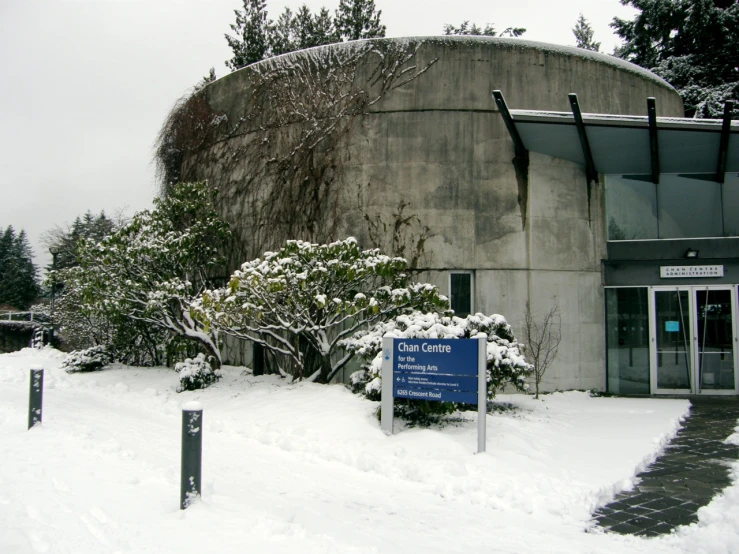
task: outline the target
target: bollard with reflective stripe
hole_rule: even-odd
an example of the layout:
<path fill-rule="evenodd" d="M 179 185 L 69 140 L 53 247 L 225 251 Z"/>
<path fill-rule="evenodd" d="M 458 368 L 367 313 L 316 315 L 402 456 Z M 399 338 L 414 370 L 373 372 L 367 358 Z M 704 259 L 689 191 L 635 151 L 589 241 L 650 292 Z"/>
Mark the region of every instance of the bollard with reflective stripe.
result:
<path fill-rule="evenodd" d="M 192 503 L 194 499 L 201 495 L 202 432 L 203 412 L 201 403 L 193 401 L 182 406 L 182 446 L 181 469 L 181 484 L 180 505 L 181 509 L 185 509 Z"/>
<path fill-rule="evenodd" d="M 30 373 L 29 405 L 28 412 L 28 430 L 36 425 L 41 424 L 42 420 L 43 383 L 44 370 L 39 366 L 31 368 Z"/>

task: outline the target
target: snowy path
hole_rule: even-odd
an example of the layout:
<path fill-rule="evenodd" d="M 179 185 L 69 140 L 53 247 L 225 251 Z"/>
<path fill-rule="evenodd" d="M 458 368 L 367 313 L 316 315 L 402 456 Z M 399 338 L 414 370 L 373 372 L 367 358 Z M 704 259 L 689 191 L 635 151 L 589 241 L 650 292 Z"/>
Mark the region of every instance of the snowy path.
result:
<path fill-rule="evenodd" d="M 554 394 L 539 402 L 518 395 L 504 398 L 523 409 L 488 416 L 488 453 L 475 456 L 475 418 L 440 430 L 409 429 L 385 438 L 372 414 L 377 405 L 359 399 L 342 388 L 307 384 L 291 386 L 271 377 L 254 378 L 233 367 L 216 387 L 195 393 L 174 394 L 175 374 L 165 369 L 116 368 L 89 375 L 68 375 L 55 369 L 61 359 L 55 352 L 25 352 L 0 356 L 0 530 L 0 553 L 199 552 L 339 552 L 344 553 L 445 552 L 680 552 L 695 533 L 655 540 L 585 532 L 592 508 L 604 504 L 650 461 L 674 432 L 687 407 L 685 400 L 593 399 L 582 393 Z M 204 404 L 204 499 L 185 511 L 178 510 L 179 476 L 180 404 L 195 398 Z M 47 367 L 43 427 L 25 431 L 28 367 L 39 361 Z"/>

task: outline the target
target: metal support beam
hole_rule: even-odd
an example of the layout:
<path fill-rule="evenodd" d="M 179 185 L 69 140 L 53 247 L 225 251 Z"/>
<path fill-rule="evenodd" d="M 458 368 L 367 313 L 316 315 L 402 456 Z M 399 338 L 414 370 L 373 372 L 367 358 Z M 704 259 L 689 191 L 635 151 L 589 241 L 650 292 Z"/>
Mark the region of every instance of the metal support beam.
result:
<path fill-rule="evenodd" d="M 518 131 L 502 94 L 501 90 L 494 90 L 492 94 L 501 115 L 514 144 L 514 150 L 515 154 L 512 162 L 515 170 L 518 187 L 518 202 L 521 213 L 522 229 L 526 227 L 528 208 L 529 182 L 528 178 L 529 166 L 529 154 Z"/>
<path fill-rule="evenodd" d="M 581 113 L 576 93 L 570 93 L 568 96 L 572 110 L 581 145 L 585 159 L 586 165 L 586 174 L 588 182 L 598 182 L 598 174 L 594 162 Z"/>
<path fill-rule="evenodd" d="M 492 94 L 509 133 L 513 141 L 515 149 L 516 157 L 521 158 L 525 158 L 528 162 L 528 152 L 518 132 L 504 98 L 500 90 L 494 90 Z"/>
<path fill-rule="evenodd" d="M 716 180 L 719 183 L 723 184 L 725 180 L 726 167 L 727 163 L 729 142 L 731 125 L 731 116 L 734 104 L 733 100 L 727 100 L 724 107 L 723 122 L 721 133 L 718 158 Z"/>
<path fill-rule="evenodd" d="M 658 134 L 656 114 L 656 99 L 652 97 L 647 98 L 649 134 L 650 148 L 651 172 L 651 181 L 655 184 L 659 184 L 660 169 L 658 141 Z"/>

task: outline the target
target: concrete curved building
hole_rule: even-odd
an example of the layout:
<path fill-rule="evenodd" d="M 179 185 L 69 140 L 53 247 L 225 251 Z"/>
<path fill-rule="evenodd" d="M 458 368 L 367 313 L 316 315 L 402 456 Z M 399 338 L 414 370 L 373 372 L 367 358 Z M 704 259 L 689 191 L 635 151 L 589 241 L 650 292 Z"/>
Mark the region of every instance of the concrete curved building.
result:
<path fill-rule="evenodd" d="M 670 125 L 684 131 L 682 102 L 671 86 L 646 70 L 604 54 L 520 40 L 479 37 L 434 37 L 410 39 L 389 39 L 332 45 L 288 54 L 237 71 L 208 86 L 203 93 L 207 123 L 214 132 L 201 148 L 191 151 L 182 164 L 184 177 L 211 180 L 222 192 L 222 212 L 237 234 L 239 246 L 232 265 L 292 238 L 320 241 L 356 236 L 362 245 L 407 257 L 424 278 L 449 295 L 457 312 L 503 313 L 517 330 L 527 301 L 535 314 L 559 305 L 562 315 L 562 342 L 557 359 L 543 381 L 546 389 L 606 388 L 614 376 L 607 363 L 606 281 L 624 268 L 609 259 L 630 259 L 633 221 L 642 206 L 648 219 L 654 210 L 640 201 L 642 191 L 614 184 L 614 199 L 632 196 L 637 207 L 613 204 L 613 215 L 606 208 L 609 175 L 639 174 L 654 182 L 664 173 L 698 173 L 680 166 L 682 138 L 666 134 Z M 720 120 L 703 129 L 711 149 L 722 129 Z M 648 343 L 647 380 L 655 357 Z M 655 167 L 655 155 L 660 156 L 673 168 Z M 630 392 L 656 393 L 655 383 Z M 704 155 L 715 167 L 714 150 Z M 722 229 L 716 237 L 739 235 Z M 646 236 L 662 247 L 661 236 Z M 642 285 L 655 286 L 650 273 Z M 736 285 L 730 296 L 736 311 Z M 728 151 L 730 166 L 739 157 Z"/>

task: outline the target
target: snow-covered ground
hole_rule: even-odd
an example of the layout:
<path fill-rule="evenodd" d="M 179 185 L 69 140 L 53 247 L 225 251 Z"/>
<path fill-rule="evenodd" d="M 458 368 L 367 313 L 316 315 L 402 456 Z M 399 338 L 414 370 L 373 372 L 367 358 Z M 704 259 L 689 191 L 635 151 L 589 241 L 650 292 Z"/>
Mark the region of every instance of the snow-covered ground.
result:
<path fill-rule="evenodd" d="M 645 552 L 739 552 L 739 483 L 699 512 L 700 522 L 666 537 L 651 539 L 600 533 L 589 521 L 592 510 L 632 483 L 636 473 L 648 464 L 677 430 L 690 405 L 684 400 L 592 398 L 577 392 L 549 395 L 538 401 L 520 394 L 499 398 L 517 408 L 488 415 L 487 453 L 476 455 L 476 414 L 462 414 L 459 422 L 440 429 L 403 429 L 386 438 L 373 414 L 377 406 L 337 386 L 290 384 L 271 376 L 255 378 L 240 368 L 225 368 L 225 378 L 208 390 L 176 394 L 177 375 L 171 370 L 115 367 L 98 373 L 69 375 L 58 369 L 63 354 L 49 350 L 28 350 L 0 356 L 0 551 L 4 553 L 193 553 L 198 552 L 319 553 Z M 203 498 L 185 511 L 179 510 L 179 483 L 181 404 L 196 399 L 204 405 Z M 28 368 L 36 363 L 46 367 L 43 425 L 27 432 Z"/>

